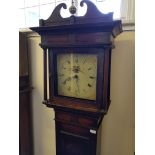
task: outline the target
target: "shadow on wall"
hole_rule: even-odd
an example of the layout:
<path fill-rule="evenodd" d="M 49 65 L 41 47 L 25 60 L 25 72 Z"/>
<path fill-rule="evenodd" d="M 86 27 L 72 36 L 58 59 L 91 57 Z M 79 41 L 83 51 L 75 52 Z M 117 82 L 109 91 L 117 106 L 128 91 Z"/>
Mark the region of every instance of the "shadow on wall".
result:
<path fill-rule="evenodd" d="M 48 155 L 55 154 L 55 131 L 54 114 L 53 109 L 50 109 L 46 107 L 46 106 L 42 104 L 43 98 L 43 52 L 39 45 L 40 41 L 40 37 L 38 36 L 36 37 L 32 37 L 28 38 L 28 45 L 29 55 L 31 59 L 30 70 L 31 68 L 31 81 L 32 85 L 34 88 L 32 94 L 32 99 L 33 119 L 33 130 L 34 148 L 34 155 Z"/>

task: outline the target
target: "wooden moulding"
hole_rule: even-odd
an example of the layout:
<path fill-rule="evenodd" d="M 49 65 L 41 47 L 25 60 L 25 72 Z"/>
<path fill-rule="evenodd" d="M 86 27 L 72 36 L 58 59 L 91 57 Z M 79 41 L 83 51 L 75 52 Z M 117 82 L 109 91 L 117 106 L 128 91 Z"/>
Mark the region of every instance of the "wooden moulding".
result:
<path fill-rule="evenodd" d="M 60 11 L 62 8 L 67 9 L 67 7 L 65 3 L 62 3 L 57 6 L 54 10 L 50 16 L 47 20 L 40 19 L 39 24 L 40 22 L 39 27 L 33 27 L 29 28 L 37 32 L 41 35 L 60 34 L 64 34 L 78 33 L 94 32 L 109 32 L 115 37 L 120 33 L 122 32 L 122 27 L 121 20 L 113 20 L 113 13 L 104 14 L 100 12 L 97 8 L 91 1 L 87 0 L 83 0 L 80 4 L 81 8 L 84 4 L 84 2 L 87 6 L 87 11 L 85 15 L 80 17 L 71 15 L 70 17 L 66 18 L 62 18 L 60 14 Z"/>

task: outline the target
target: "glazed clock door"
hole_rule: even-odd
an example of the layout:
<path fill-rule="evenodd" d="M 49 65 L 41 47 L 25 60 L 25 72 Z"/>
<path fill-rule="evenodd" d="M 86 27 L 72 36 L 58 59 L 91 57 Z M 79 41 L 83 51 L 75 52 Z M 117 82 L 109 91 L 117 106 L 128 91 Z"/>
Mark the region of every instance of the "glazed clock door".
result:
<path fill-rule="evenodd" d="M 51 75 L 49 80 L 50 88 L 50 99 L 51 99 L 53 103 L 57 104 L 70 105 L 74 105 L 74 104 L 84 107 L 82 106 L 93 108 L 98 108 L 102 102 L 103 86 L 103 81 L 104 71 L 103 67 L 104 61 L 104 49 L 100 48 L 57 48 L 53 49 L 49 49 L 49 69 L 50 73 L 49 74 Z"/>

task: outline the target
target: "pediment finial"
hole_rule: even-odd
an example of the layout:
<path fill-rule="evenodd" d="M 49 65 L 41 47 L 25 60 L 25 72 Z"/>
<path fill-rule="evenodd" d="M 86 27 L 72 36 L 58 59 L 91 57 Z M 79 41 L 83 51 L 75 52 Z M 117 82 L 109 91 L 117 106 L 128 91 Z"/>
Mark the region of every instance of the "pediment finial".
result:
<path fill-rule="evenodd" d="M 74 1 L 75 0 L 72 0 L 71 4 L 72 3 L 70 7 L 69 8 L 70 13 L 73 15 L 76 13 L 77 9 L 75 6 Z"/>

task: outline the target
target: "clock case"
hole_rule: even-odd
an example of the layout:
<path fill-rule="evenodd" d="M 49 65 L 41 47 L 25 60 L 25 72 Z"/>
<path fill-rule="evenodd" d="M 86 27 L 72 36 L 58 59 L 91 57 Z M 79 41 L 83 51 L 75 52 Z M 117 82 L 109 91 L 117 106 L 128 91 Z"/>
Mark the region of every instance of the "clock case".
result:
<path fill-rule="evenodd" d="M 72 15 L 67 18 L 61 18 L 60 11 L 62 8 L 67 9 L 66 4 L 62 3 L 58 5 L 48 19 L 46 20 L 41 19 L 39 22 L 39 27 L 30 28 L 41 35 L 41 41 L 40 45 L 43 50 L 44 56 L 44 99 L 43 103 L 48 107 L 54 108 L 55 112 L 56 130 L 56 148 L 57 155 L 74 155 L 78 154 L 83 155 L 96 155 L 97 151 L 97 142 L 98 140 L 100 123 L 101 123 L 104 116 L 107 112 L 110 104 L 110 79 L 111 51 L 114 46 L 113 41 L 116 36 L 122 32 L 122 25 L 120 20 L 113 20 L 113 13 L 103 14 L 99 12 L 95 5 L 91 1 L 85 0 L 80 3 L 81 8 L 85 3 L 87 6 L 87 11 L 85 15 L 81 17 L 79 17 Z M 66 97 L 57 95 L 57 81 L 56 58 L 57 54 L 62 53 L 69 53 L 67 52 L 90 54 L 88 53 L 92 53 L 97 54 L 98 59 L 97 66 L 97 72 L 96 101 L 81 99 L 70 97 Z M 49 80 L 49 87 L 47 87 L 47 80 Z M 47 88 L 49 92 L 49 97 L 47 97 Z"/>

